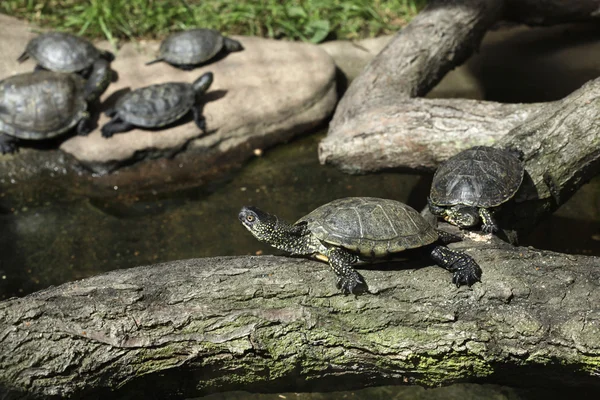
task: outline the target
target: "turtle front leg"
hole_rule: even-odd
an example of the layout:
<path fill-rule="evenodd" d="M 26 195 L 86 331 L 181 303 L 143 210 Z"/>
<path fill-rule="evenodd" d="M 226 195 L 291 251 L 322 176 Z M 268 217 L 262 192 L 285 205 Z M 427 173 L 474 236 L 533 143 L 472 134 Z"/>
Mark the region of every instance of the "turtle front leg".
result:
<path fill-rule="evenodd" d="M 482 231 L 485 233 L 493 233 L 497 232 L 499 228 L 494 219 L 491 212 L 487 209 L 483 208 L 479 208 L 479 215 L 481 219 L 482 223 Z"/>
<path fill-rule="evenodd" d="M 78 122 L 76 130 L 78 135 L 82 136 L 86 136 L 92 131 L 94 127 L 91 120 L 89 113 L 85 112 L 79 122 Z"/>
<path fill-rule="evenodd" d="M 349 293 L 353 293 L 358 286 L 364 286 L 365 283 L 362 277 L 351 265 L 358 261 L 358 257 L 355 255 L 341 248 L 334 248 L 327 252 L 327 257 L 330 265 L 333 271 L 337 276 L 337 286 L 344 294 Z"/>
<path fill-rule="evenodd" d="M 116 115 L 112 120 L 107 123 L 101 128 L 102 136 L 106 138 L 112 137 L 115 133 L 124 132 L 128 131 L 134 127 L 133 125 L 127 122 L 123 121 Z"/>
<path fill-rule="evenodd" d="M 445 213 L 446 213 L 446 209 L 445 207 L 441 207 L 436 205 L 432 202 L 430 197 L 427 197 L 428 208 L 432 214 L 438 217 L 444 217 Z"/>
<path fill-rule="evenodd" d="M 194 121 L 195 123 L 198 127 L 203 133 L 206 133 L 206 120 L 197 106 L 194 106 L 192 109 Z"/>
<path fill-rule="evenodd" d="M 15 153 L 18 149 L 17 143 L 17 139 L 11 136 L 1 133 L 0 134 L 0 152 L 3 154 L 11 153 Z"/>
<path fill-rule="evenodd" d="M 437 265 L 453 273 L 452 281 L 458 288 L 463 284 L 470 286 L 474 283 L 480 281 L 482 271 L 480 267 L 471 256 L 461 252 L 456 251 L 440 245 L 435 245 L 431 247 L 430 257 Z"/>

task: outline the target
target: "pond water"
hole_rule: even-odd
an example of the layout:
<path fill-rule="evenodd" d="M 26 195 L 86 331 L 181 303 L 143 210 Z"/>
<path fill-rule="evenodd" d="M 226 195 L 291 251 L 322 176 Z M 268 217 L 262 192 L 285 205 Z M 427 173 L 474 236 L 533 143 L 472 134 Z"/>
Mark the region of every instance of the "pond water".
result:
<path fill-rule="evenodd" d="M 432 174 L 401 173 L 391 172 L 360 176 L 345 175 L 332 167 L 319 165 L 317 158 L 317 144 L 324 134 L 320 132 L 277 147 L 254 159 L 242 169 L 215 185 L 194 187 L 164 193 L 153 191 L 142 194 L 119 194 L 118 187 L 112 197 L 75 187 L 45 197 L 24 198 L 18 184 L 6 187 L 0 198 L 0 246 L 2 253 L 0 260 L 0 298 L 21 296 L 46 287 L 116 269 L 180 259 L 223 255 L 278 254 L 276 250 L 255 240 L 238 222 L 237 214 L 242 205 L 256 205 L 292 222 L 316 207 L 334 199 L 347 196 L 372 196 L 397 199 L 420 209 L 424 207 Z M 566 252 L 600 255 L 600 179 L 595 179 L 580 190 L 553 216 L 528 237 L 522 239 L 522 244 Z M 47 181 L 36 182 L 35 191 L 40 193 L 56 191 L 56 177 L 48 177 Z"/>

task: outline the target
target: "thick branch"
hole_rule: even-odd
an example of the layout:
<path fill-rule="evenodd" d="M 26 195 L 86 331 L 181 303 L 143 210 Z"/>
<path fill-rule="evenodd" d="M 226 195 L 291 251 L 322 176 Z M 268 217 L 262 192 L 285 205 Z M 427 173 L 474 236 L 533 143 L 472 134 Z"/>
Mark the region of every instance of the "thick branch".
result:
<path fill-rule="evenodd" d="M 412 383 L 435 385 L 486 377 L 491 381 L 516 382 L 502 371 L 518 371 L 518 383 L 556 385 L 571 384 L 600 386 L 600 339 L 600 259 L 515 248 L 498 241 L 491 243 L 459 242 L 480 264 L 484 272 L 482 283 L 456 289 L 445 270 L 424 264 L 423 258 L 411 257 L 412 261 L 374 266 L 361 270 L 372 292 L 359 297 L 339 295 L 326 264 L 308 260 L 269 256 L 195 259 L 113 272 L 0 303 L 0 384 L 8 393 L 43 397 L 48 395 L 99 397 L 110 388 L 121 388 L 120 395 L 152 392 L 155 397 L 178 393 L 183 397 L 218 390 L 266 388 L 277 390 L 325 387 L 331 390 L 343 384 L 346 388 L 389 383 Z"/>
<path fill-rule="evenodd" d="M 501 15 L 503 0 L 463 0 L 457 1 L 433 0 L 427 8 L 414 18 L 410 24 L 396 34 L 384 50 L 375 57 L 352 83 L 338 105 L 332 124 L 337 125 L 362 113 L 362 112 L 394 100 L 424 95 L 450 70 L 467 59 L 478 46 L 485 32 Z"/>
<path fill-rule="evenodd" d="M 489 145 L 543 109 L 544 104 L 505 104 L 458 99 L 424 99 L 415 97 L 426 93 L 444 73 L 464 60 L 478 46 L 484 31 L 503 14 L 502 1 L 440 1 L 433 2 L 390 42 L 388 46 L 375 58 L 353 82 L 340 102 L 330 126 L 328 135 L 319 146 L 319 158 L 322 163 L 330 163 L 349 173 L 362 173 L 392 168 L 431 169 L 451 155 L 474 145 Z M 548 0 L 543 4 L 554 5 L 539 14 L 541 19 L 551 16 L 591 15 L 594 19 L 597 15 L 591 12 L 600 0 L 564 2 L 560 5 Z M 544 112 L 550 126 L 559 120 L 553 116 Z M 518 3 L 530 10 L 536 10 L 534 2 Z M 513 9 L 516 5 L 509 1 L 504 11 Z M 598 89 L 595 85 L 587 88 L 597 93 Z M 538 139 L 548 132 L 539 131 Z"/>
<path fill-rule="evenodd" d="M 500 147 L 517 148 L 523 152 L 526 172 L 526 178 L 517 198 L 518 205 L 508 217 L 517 230 L 529 230 L 541 219 L 567 201 L 576 190 L 600 172 L 600 124 L 597 113 L 600 109 L 600 78 L 586 84 L 563 100 L 550 103 L 499 140 L 496 145 Z"/>

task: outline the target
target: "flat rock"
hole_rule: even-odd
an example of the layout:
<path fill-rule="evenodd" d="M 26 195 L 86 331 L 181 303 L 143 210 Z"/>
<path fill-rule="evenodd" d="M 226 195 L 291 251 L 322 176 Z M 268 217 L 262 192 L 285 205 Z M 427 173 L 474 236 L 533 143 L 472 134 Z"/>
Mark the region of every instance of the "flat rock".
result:
<path fill-rule="evenodd" d="M 143 64 L 155 56 L 160 42 L 155 41 L 127 43 L 120 47 L 112 67 L 118 74 L 118 80 L 112 84 L 102 98 L 102 109 L 108 108 L 122 93 L 144 86 L 171 81 L 191 82 L 205 72 L 212 71 L 215 77 L 213 84 L 203 99 L 202 109 L 207 122 L 207 133 L 203 134 L 191 120 L 163 130 L 147 130 L 137 129 L 105 139 L 101 136 L 99 128 L 110 119 L 104 115 L 100 116 L 97 129 L 85 137 L 72 137 L 62 143 L 59 149 L 71 155 L 82 164 L 97 173 L 105 173 L 138 160 L 172 155 L 184 149 L 196 152 L 198 157 L 214 158 L 217 153 L 223 154 L 234 151 L 237 159 L 250 158 L 255 148 L 263 148 L 287 140 L 295 134 L 305 132 L 318 125 L 331 114 L 337 101 L 335 82 L 335 64 L 329 55 L 317 46 L 310 44 L 249 37 L 235 37 L 243 43 L 244 51 L 232 53 L 212 64 L 189 71 L 182 71 L 162 62 L 148 66 Z M 11 27 L 8 39 L 0 39 L 0 49 L 3 54 L 0 71 L 1 77 L 31 70 L 34 64 L 31 60 L 20 65 L 16 61 L 29 39 L 35 35 L 29 31 L 30 25 L 0 14 L 0 25 Z M 107 43 L 99 43 L 98 47 L 111 48 Z"/>

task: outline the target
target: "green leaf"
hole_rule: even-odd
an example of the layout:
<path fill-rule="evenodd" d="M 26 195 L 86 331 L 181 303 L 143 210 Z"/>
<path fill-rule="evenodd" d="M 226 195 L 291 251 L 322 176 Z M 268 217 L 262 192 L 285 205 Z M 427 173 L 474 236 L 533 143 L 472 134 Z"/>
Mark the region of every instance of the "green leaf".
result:
<path fill-rule="evenodd" d="M 323 41 L 327 37 L 331 30 L 330 24 L 328 20 L 315 20 L 306 25 L 305 29 L 307 36 L 311 35 L 309 41 L 309 42 L 314 43 L 318 43 Z"/>
<path fill-rule="evenodd" d="M 287 15 L 290 17 L 295 18 L 302 18 L 306 19 L 308 16 L 306 12 L 302 7 L 298 6 L 290 6 L 286 8 Z"/>

